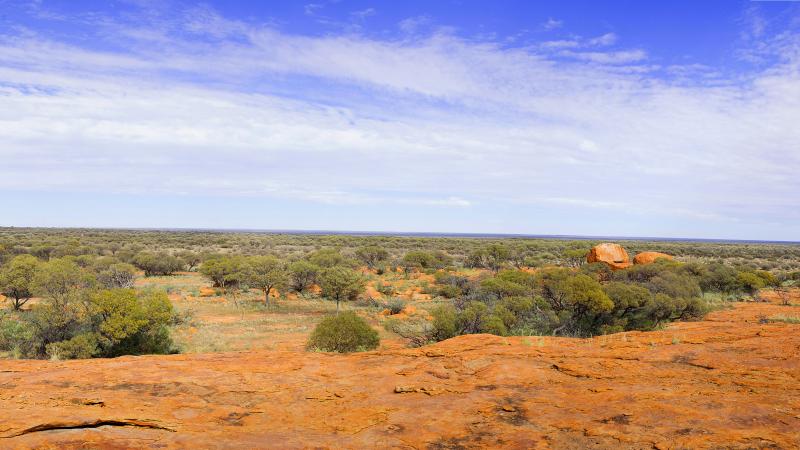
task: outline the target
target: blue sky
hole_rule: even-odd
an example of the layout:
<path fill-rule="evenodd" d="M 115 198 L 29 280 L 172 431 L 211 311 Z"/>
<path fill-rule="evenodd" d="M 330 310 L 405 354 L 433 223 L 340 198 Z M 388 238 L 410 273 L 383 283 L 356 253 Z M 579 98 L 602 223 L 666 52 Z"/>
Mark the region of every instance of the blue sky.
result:
<path fill-rule="evenodd" d="M 75 226 L 300 229 L 522 233 L 800 240 L 800 2 L 762 1 L 643 2 L 417 1 L 208 2 L 150 1 L 0 1 L 0 205 L 2 226 Z"/>

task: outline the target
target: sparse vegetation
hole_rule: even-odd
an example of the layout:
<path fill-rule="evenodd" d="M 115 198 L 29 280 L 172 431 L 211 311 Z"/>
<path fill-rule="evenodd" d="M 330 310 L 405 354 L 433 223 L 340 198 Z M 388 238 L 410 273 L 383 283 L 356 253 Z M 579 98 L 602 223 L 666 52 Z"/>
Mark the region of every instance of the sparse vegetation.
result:
<path fill-rule="evenodd" d="M 405 308 L 407 302 L 400 298 L 393 298 L 388 301 L 386 305 L 390 315 L 400 314 Z"/>
<path fill-rule="evenodd" d="M 800 324 L 800 316 L 791 316 L 781 315 L 777 315 L 767 319 L 768 322 L 778 322 L 792 324 Z"/>
<path fill-rule="evenodd" d="M 0 348 L 7 356 L 68 358 L 117 355 L 123 352 L 168 352 L 170 333 L 183 351 L 212 351 L 228 349 L 273 348 L 271 336 L 285 335 L 281 343 L 307 336 L 318 317 L 344 308 L 383 323 L 388 338 L 402 338 L 411 345 L 422 345 L 462 334 L 589 336 L 632 330 L 652 330 L 674 320 L 694 320 L 727 300 L 754 300 L 771 298 L 790 306 L 800 267 L 798 245 L 658 242 L 625 242 L 630 251 L 661 250 L 675 255 L 676 261 L 663 260 L 612 272 L 604 263 L 585 264 L 582 256 L 593 242 L 560 240 L 326 236 L 241 233 L 4 229 L 0 231 L 0 291 L 9 301 L 0 321 Z M 192 311 L 191 321 L 171 319 L 148 335 L 164 337 L 165 346 L 115 344 L 97 328 L 100 321 L 89 306 L 103 298 L 138 322 L 131 298 L 120 293 L 133 291 L 140 304 L 153 292 L 169 293 L 169 303 Z M 98 294 L 117 291 L 116 304 Z"/>

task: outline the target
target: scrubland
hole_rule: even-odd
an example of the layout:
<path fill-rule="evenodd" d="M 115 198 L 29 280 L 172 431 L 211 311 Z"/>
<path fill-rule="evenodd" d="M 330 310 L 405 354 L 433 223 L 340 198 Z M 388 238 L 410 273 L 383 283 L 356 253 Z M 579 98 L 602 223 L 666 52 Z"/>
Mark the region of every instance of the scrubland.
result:
<path fill-rule="evenodd" d="M 800 327 L 800 246 L 792 244 L 621 241 L 630 256 L 658 250 L 674 258 L 639 258 L 640 264 L 621 261 L 587 263 L 586 255 L 597 242 L 576 240 L 431 238 L 171 231 L 1 229 L 0 234 L 0 387 L 0 440 L 14 448 L 158 447 L 407 448 L 795 448 L 800 446 Z"/>

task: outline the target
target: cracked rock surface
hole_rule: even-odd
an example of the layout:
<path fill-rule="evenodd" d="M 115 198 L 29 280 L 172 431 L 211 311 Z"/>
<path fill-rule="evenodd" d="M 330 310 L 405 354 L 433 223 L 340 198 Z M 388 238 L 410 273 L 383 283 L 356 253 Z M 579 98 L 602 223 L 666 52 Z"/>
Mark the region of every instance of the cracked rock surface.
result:
<path fill-rule="evenodd" d="M 624 333 L 588 339 L 529 337 L 463 336 L 421 349 L 389 350 L 347 355 L 271 351 L 190 355 L 152 356 L 77 361 L 0 361 L 0 448 L 483 448 L 621 448 L 625 449 L 676 448 L 800 448 L 800 324 L 760 323 L 759 317 L 800 313 L 800 308 L 761 303 L 736 303 L 733 308 L 712 313 L 703 322 L 675 323 L 661 331 Z"/>

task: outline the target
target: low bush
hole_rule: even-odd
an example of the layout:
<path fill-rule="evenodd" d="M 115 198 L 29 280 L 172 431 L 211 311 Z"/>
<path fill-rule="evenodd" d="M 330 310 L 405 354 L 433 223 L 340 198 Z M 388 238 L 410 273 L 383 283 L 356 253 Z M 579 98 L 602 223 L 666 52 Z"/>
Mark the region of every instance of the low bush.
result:
<path fill-rule="evenodd" d="M 386 306 L 389 311 L 390 315 L 398 314 L 403 311 L 406 306 L 406 302 L 400 298 L 393 298 L 388 301 Z"/>
<path fill-rule="evenodd" d="M 436 294 L 442 297 L 450 299 L 455 298 L 462 295 L 463 291 L 459 287 L 452 285 L 446 285 L 442 286 L 439 286 Z"/>
<path fill-rule="evenodd" d="M 800 317 L 789 316 L 783 315 L 779 315 L 768 318 L 767 321 L 772 323 L 779 322 L 790 324 L 800 324 Z"/>
<path fill-rule="evenodd" d="M 379 344 L 379 337 L 377 332 L 370 327 L 368 323 L 353 312 L 348 311 L 324 318 L 316 327 L 310 337 L 306 348 L 310 350 L 345 353 L 359 351 L 365 351 L 375 349 Z"/>
<path fill-rule="evenodd" d="M 394 333 L 406 339 L 409 347 L 420 347 L 435 342 L 435 330 L 430 322 L 421 318 L 413 318 L 402 320 L 394 318 L 389 318 L 384 323 L 384 329 Z"/>

